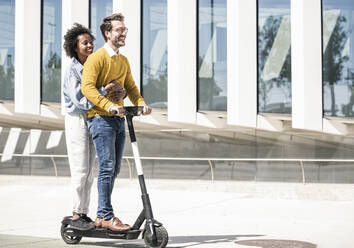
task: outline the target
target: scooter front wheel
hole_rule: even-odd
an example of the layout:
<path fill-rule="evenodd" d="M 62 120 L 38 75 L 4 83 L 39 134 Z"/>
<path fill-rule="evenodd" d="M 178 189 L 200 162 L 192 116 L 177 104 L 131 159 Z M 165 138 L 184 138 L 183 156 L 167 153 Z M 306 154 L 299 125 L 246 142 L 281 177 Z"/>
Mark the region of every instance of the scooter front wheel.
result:
<path fill-rule="evenodd" d="M 65 224 L 62 224 L 61 227 L 61 233 L 62 239 L 63 239 L 65 243 L 70 244 L 77 244 L 81 241 L 82 237 L 80 236 L 75 236 L 72 232 L 72 231 L 66 229 L 66 227 L 69 225 Z"/>
<path fill-rule="evenodd" d="M 146 247 L 151 248 L 165 248 L 168 242 L 168 233 L 166 229 L 162 226 L 158 226 L 160 227 L 155 227 L 156 236 L 157 240 L 156 244 L 153 244 L 152 237 L 150 231 L 146 230 L 144 236 L 144 241 L 146 245 Z"/>

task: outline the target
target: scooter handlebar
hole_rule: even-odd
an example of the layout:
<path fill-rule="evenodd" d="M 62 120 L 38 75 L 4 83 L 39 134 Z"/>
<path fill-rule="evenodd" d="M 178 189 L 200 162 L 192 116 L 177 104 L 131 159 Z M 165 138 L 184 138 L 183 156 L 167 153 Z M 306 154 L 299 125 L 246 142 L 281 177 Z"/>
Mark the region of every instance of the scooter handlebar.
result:
<path fill-rule="evenodd" d="M 124 107 L 124 113 L 125 115 L 138 116 L 142 114 L 143 112 L 144 106 L 128 106 Z M 117 114 L 117 111 L 116 110 L 112 110 L 111 113 L 115 115 Z"/>
<path fill-rule="evenodd" d="M 125 108 L 124 106 L 125 115 L 129 115 L 136 116 L 142 115 L 144 108 L 144 106 L 126 106 Z"/>

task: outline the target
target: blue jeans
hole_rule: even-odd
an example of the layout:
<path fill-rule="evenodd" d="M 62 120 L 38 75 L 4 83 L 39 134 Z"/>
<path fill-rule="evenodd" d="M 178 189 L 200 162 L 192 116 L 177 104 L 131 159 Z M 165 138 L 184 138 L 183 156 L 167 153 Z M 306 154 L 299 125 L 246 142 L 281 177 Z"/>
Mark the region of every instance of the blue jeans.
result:
<path fill-rule="evenodd" d="M 111 196 L 114 185 L 115 178 L 119 174 L 125 141 L 125 127 L 124 123 L 125 119 L 117 116 L 95 116 L 87 120 L 89 130 L 92 136 L 98 159 L 99 166 L 98 171 L 97 185 L 98 189 L 98 202 L 97 217 L 107 220 L 111 219 L 114 215 L 111 203 Z"/>

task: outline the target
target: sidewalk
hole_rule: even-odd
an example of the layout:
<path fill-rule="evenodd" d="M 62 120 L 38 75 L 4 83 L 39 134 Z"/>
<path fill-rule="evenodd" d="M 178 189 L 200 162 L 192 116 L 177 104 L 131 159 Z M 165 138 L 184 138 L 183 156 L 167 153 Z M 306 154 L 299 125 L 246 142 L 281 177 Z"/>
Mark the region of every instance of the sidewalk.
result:
<path fill-rule="evenodd" d="M 154 213 L 154 217 L 165 225 L 170 237 L 168 247 L 182 247 L 205 248 L 223 247 L 244 248 L 249 247 L 278 248 L 310 248 L 314 247 L 323 248 L 354 248 L 354 185 L 324 184 L 305 184 L 216 181 L 162 180 L 146 178 L 146 182 Z M 35 247 L 72 247 L 77 248 L 106 247 L 143 248 L 145 243 L 141 240 L 126 241 L 120 240 L 83 238 L 79 245 L 66 245 L 60 235 L 60 220 L 71 212 L 70 178 L 41 177 L 31 176 L 12 176 L 0 175 L 0 247 L 20 248 Z M 118 179 L 113 194 L 113 204 L 116 214 L 126 223 L 132 223 L 142 209 L 140 190 L 137 179 Z M 90 216 L 94 218 L 97 205 L 97 196 L 96 183 L 93 185 Z M 309 242 L 301 245 L 297 241 Z"/>

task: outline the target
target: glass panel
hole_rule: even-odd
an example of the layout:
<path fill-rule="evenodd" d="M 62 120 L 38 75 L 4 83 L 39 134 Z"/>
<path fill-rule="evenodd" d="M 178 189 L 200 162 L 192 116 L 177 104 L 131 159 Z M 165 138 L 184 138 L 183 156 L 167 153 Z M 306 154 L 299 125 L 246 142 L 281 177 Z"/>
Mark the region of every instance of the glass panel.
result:
<path fill-rule="evenodd" d="M 329 116 L 350 117 L 354 117 L 354 34 L 353 30 L 354 26 L 354 2 L 351 0 L 323 0 L 323 79 L 324 115 Z"/>
<path fill-rule="evenodd" d="M 258 3 L 258 111 L 272 113 L 291 113 L 291 35 L 290 12 L 290 0 L 259 0 Z"/>
<path fill-rule="evenodd" d="M 167 0 L 145 0 L 143 3 L 143 49 L 143 66 L 142 71 L 143 93 L 145 101 L 152 107 L 161 108 L 167 108 Z"/>
<path fill-rule="evenodd" d="M 198 100 L 199 110 L 220 110 L 225 111 L 227 107 L 227 48 L 226 37 L 227 31 L 226 27 L 227 19 L 226 0 L 200 0 L 198 9 L 199 13 L 199 42 L 198 75 L 199 79 L 198 90 Z"/>
<path fill-rule="evenodd" d="M 0 3 L 0 89 L 0 100 L 14 100 L 14 47 L 15 25 L 15 0 L 2 0 Z"/>
<path fill-rule="evenodd" d="M 61 98 L 60 91 L 61 93 L 61 65 L 62 37 L 61 33 L 62 27 L 61 22 L 62 18 L 62 7 L 61 0 L 43 0 L 42 12 L 43 16 L 42 27 L 42 97 L 41 101 L 54 102 L 60 102 Z"/>
<path fill-rule="evenodd" d="M 90 15 L 91 13 L 90 20 L 90 27 L 94 36 L 95 36 L 95 50 L 103 46 L 105 42 L 103 38 L 100 30 L 100 26 L 104 18 L 108 16 L 112 15 L 113 7 L 113 5 L 112 0 L 91 0 L 90 3 Z"/>
<path fill-rule="evenodd" d="M 336 136 L 324 134 L 319 137 L 293 133 L 279 133 L 275 135 L 266 131 L 243 130 L 242 135 L 235 136 L 233 132 L 225 130 L 213 131 L 215 133 L 206 133 L 201 130 L 194 130 L 171 130 L 167 132 L 157 132 L 153 130 L 135 133 L 141 147 L 141 157 L 162 157 L 176 159 L 172 160 L 157 159 L 153 160 L 143 160 L 144 172 L 149 178 L 188 179 L 211 179 L 210 169 L 207 161 L 189 160 L 180 160 L 184 158 L 206 158 L 232 159 L 253 158 L 262 160 L 256 161 L 212 161 L 215 167 L 214 174 L 216 180 L 232 180 L 302 182 L 302 175 L 299 161 L 305 159 L 333 159 L 329 162 L 308 162 L 304 163 L 306 182 L 338 183 L 354 183 L 354 168 L 352 163 L 335 161 L 339 159 L 353 159 L 354 136 Z M 45 147 L 56 131 L 15 129 L 2 126 L 0 133 L 0 151 L 3 151 L 11 135 L 20 137 L 15 149 L 0 156 L 0 175 L 13 175 L 70 176 L 70 167 L 67 157 L 63 157 L 67 152 L 65 134 L 61 132 L 60 141 L 56 146 Z M 130 165 L 123 159 L 119 176 L 121 178 L 129 178 L 130 174 L 129 169 Z M 133 156 L 130 140 L 126 138 L 123 158 Z M 298 161 L 284 161 L 289 158 L 298 159 Z M 276 159 L 279 161 L 263 161 L 262 159 Z M 97 175 L 97 166 L 94 166 L 94 174 Z M 40 137 L 40 142 L 33 141 Z M 133 248 L 137 246 L 125 246 Z M 276 246 L 281 247 L 291 247 L 289 246 Z M 28 157 L 29 152 L 32 157 Z"/>

